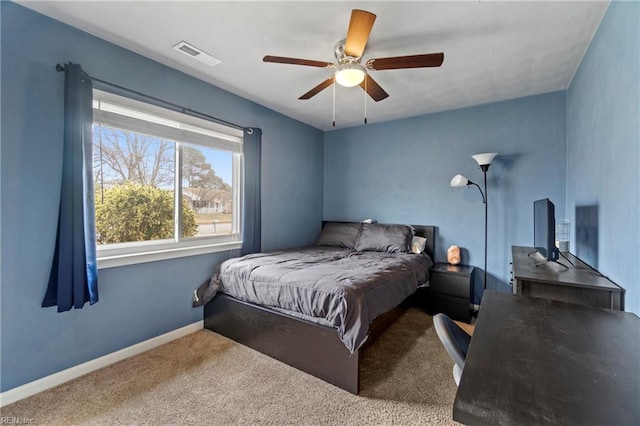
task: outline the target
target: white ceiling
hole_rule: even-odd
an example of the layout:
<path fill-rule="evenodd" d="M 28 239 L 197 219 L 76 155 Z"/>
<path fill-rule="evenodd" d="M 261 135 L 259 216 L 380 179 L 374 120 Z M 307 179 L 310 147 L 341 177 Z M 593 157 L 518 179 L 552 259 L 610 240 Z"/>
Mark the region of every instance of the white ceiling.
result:
<path fill-rule="evenodd" d="M 368 98 L 366 103 L 368 122 L 373 123 L 560 90 L 568 87 L 607 7 L 609 2 L 528 2 L 524 1 L 504 2 L 468 1 L 424 2 L 305 2 L 131 1 L 17 1 L 23 5 L 301 121 L 323 130 L 332 130 L 332 87 L 308 100 L 298 100 L 299 96 L 332 75 L 329 69 L 261 62 L 265 54 L 334 62 L 333 49 L 335 43 L 346 36 L 351 10 L 358 7 L 378 15 L 362 59 L 440 52 L 446 55 L 441 68 L 371 71 L 371 76 L 390 94 L 388 98 L 377 103 Z M 365 93 L 359 88 L 336 87 L 336 124 L 338 128 L 364 124 Z M 219 65 L 209 67 L 175 50 L 171 47 L 184 40 L 221 60 Z M 98 75 L 100 70 L 87 70 Z"/>

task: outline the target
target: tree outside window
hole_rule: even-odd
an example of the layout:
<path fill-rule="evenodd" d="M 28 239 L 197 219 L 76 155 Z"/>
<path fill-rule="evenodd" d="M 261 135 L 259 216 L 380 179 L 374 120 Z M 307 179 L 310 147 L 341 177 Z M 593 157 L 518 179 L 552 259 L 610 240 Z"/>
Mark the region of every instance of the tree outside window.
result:
<path fill-rule="evenodd" d="M 176 157 L 181 168 L 181 220 L 180 235 L 185 238 L 232 233 L 233 190 L 231 185 L 232 153 L 207 147 L 173 141 L 104 125 L 97 121 L 94 125 L 94 166 L 97 243 L 104 244 L 171 239 L 175 237 L 177 216 L 175 206 Z M 227 172 L 225 177 L 218 175 L 214 167 L 214 162 Z M 180 156 L 176 156 L 176 150 L 180 150 Z"/>

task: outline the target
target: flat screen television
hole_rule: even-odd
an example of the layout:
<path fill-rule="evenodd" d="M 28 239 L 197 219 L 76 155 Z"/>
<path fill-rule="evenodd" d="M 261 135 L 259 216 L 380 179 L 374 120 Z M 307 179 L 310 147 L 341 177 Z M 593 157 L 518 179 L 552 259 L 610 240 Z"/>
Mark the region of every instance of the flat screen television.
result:
<path fill-rule="evenodd" d="M 559 259 L 559 251 L 555 245 L 555 205 L 548 198 L 534 201 L 534 246 L 537 251 L 548 260 L 554 261 Z"/>

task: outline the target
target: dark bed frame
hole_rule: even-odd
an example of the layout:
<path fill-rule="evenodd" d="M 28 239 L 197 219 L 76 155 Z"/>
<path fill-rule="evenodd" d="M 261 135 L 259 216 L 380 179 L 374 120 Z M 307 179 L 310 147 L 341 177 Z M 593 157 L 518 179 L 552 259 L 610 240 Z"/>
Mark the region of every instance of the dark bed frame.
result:
<path fill-rule="evenodd" d="M 340 339 L 335 329 L 281 313 L 268 308 L 239 300 L 225 294 L 219 293 L 204 307 L 204 327 L 215 332 L 350 392 L 357 395 L 359 391 L 359 361 L 361 352 L 393 323 L 406 309 L 406 301 L 375 319 L 369 326 L 369 337 L 366 344 L 352 355 Z M 416 230 L 416 235 L 426 237 L 427 241 L 425 251 L 434 260 L 436 227 L 430 226 L 413 225 Z"/>

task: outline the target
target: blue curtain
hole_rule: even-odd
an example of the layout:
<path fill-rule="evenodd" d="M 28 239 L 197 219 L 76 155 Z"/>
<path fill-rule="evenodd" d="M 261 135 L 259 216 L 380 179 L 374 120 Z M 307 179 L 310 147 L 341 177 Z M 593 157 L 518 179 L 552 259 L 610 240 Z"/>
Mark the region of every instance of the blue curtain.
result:
<path fill-rule="evenodd" d="M 42 307 L 57 306 L 59 312 L 82 308 L 87 301 L 94 305 L 98 300 L 96 244 L 92 168 L 92 124 L 93 120 L 92 101 L 92 84 L 90 79 L 86 78 L 80 65 L 68 63 L 64 67 L 65 80 L 64 115 L 64 139 L 61 189 L 56 242 L 48 286 Z"/>
<path fill-rule="evenodd" d="M 243 152 L 244 156 L 244 198 L 243 243 L 241 253 L 243 255 L 261 251 L 261 139 L 262 131 L 258 128 L 248 128 L 244 130 Z"/>

